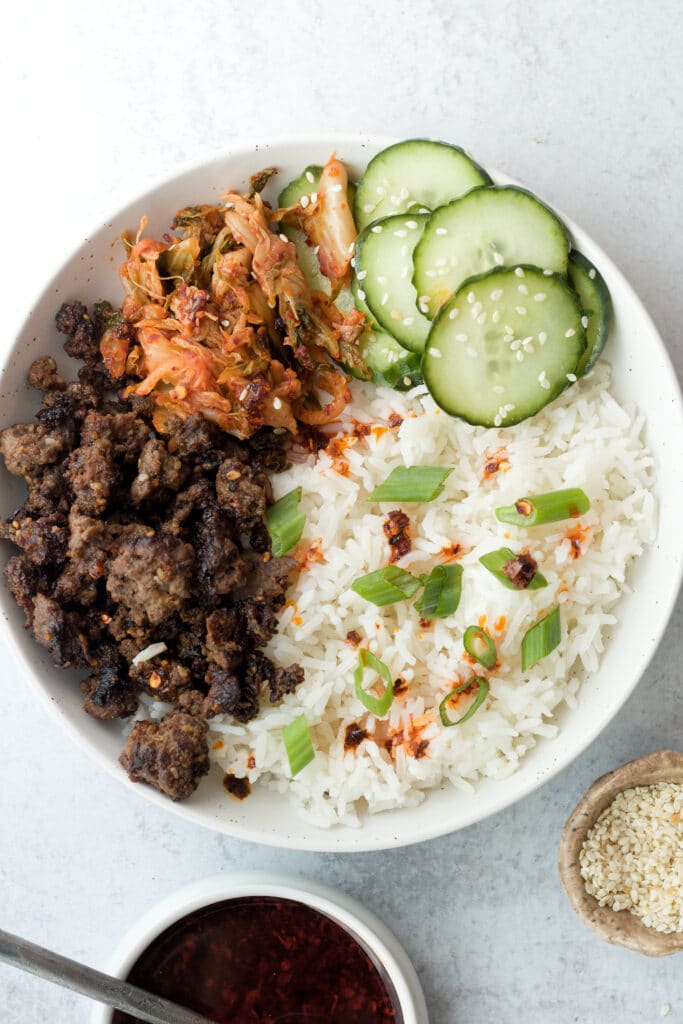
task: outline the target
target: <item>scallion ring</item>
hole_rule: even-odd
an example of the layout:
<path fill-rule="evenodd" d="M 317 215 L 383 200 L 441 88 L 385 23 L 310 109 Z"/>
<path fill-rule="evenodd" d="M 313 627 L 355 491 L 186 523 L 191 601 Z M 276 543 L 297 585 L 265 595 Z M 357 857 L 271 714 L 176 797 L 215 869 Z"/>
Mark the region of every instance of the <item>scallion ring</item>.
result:
<path fill-rule="evenodd" d="M 352 584 L 351 589 L 360 596 L 378 606 L 383 606 L 412 597 L 422 585 L 421 580 L 405 570 L 395 565 L 389 565 L 380 570 L 368 574 L 359 578 Z"/>
<path fill-rule="evenodd" d="M 550 612 L 541 619 L 527 631 L 522 640 L 522 670 L 524 671 L 531 667 L 554 650 L 559 644 L 561 640 L 561 622 L 559 605 L 555 605 Z"/>
<path fill-rule="evenodd" d="M 427 502 L 433 500 L 441 494 L 446 480 L 451 473 L 453 469 L 440 467 L 424 466 L 400 466 L 392 470 L 386 480 L 376 488 L 369 496 L 370 500 L 380 502 Z"/>
<path fill-rule="evenodd" d="M 538 495 L 520 498 L 512 506 L 503 506 L 496 509 L 496 517 L 500 522 L 517 526 L 530 527 L 578 517 L 586 513 L 590 507 L 590 500 L 581 488 L 567 488 Z"/>
<path fill-rule="evenodd" d="M 282 556 L 298 543 L 301 537 L 307 517 L 298 511 L 298 507 L 302 494 L 302 488 L 298 486 L 285 495 L 266 510 L 266 522 L 272 543 L 272 554 L 276 557 Z"/>
<path fill-rule="evenodd" d="M 497 650 L 494 642 L 489 634 L 483 628 L 473 625 L 466 629 L 463 639 L 463 644 L 466 652 L 480 664 L 489 669 L 495 665 L 497 660 Z"/>
<path fill-rule="evenodd" d="M 315 752 L 311 738 L 306 716 L 302 713 L 300 716 L 283 728 L 283 738 L 292 776 L 296 775 L 315 758 Z"/>
<path fill-rule="evenodd" d="M 415 603 L 415 608 L 423 619 L 445 618 L 456 611 L 461 598 L 463 568 L 460 564 L 436 566 L 424 580 L 424 592 Z"/>
<path fill-rule="evenodd" d="M 377 717 L 382 717 L 389 711 L 394 699 L 394 693 L 392 676 L 388 667 L 367 649 L 360 649 L 358 664 L 354 674 L 355 694 L 364 706 L 368 710 Z M 373 670 L 383 679 L 386 685 L 384 692 L 380 698 L 368 693 L 364 688 L 363 683 L 364 670 L 367 668 Z"/>
<path fill-rule="evenodd" d="M 489 692 L 489 684 L 485 678 L 474 675 L 466 682 L 457 687 L 446 695 L 439 705 L 439 712 L 442 724 L 446 727 L 460 725 L 472 717 L 485 700 Z M 477 685 L 477 694 L 473 702 L 463 716 L 454 721 L 449 718 L 448 706 L 452 698 L 470 689 L 473 685 Z"/>

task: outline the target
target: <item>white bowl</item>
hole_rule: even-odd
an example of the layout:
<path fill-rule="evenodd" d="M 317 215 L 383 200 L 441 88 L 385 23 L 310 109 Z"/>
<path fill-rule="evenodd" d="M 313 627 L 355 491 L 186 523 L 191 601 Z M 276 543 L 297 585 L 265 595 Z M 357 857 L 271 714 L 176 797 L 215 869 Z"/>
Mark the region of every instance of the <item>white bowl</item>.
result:
<path fill-rule="evenodd" d="M 174 804 L 149 787 L 131 783 L 116 762 L 123 744 L 119 725 L 97 721 L 82 712 L 80 691 L 70 676 L 52 665 L 46 652 L 23 630 L 23 616 L 6 590 L 0 587 L 1 633 L 37 695 L 87 752 L 135 793 L 189 820 L 227 834 L 272 845 L 323 851 L 354 851 L 378 849 L 425 840 L 467 826 L 513 803 L 553 777 L 591 743 L 612 719 L 638 682 L 661 638 L 678 592 L 683 568 L 683 533 L 679 525 L 683 499 L 683 405 L 676 377 L 661 339 L 643 306 L 616 266 L 579 227 L 564 217 L 578 247 L 600 267 L 612 295 L 615 321 L 606 354 L 614 369 L 614 391 L 620 400 L 637 402 L 647 418 L 646 438 L 658 465 L 656 492 L 659 509 L 659 532 L 655 542 L 638 561 L 628 579 L 633 591 L 623 597 L 618 606 L 619 619 L 598 670 L 581 692 L 578 709 L 561 713 L 559 737 L 541 741 L 526 757 L 515 774 L 504 780 L 484 780 L 470 796 L 446 786 L 430 794 L 419 807 L 366 816 L 360 828 L 341 826 L 325 832 L 299 818 L 294 807 L 280 795 L 259 786 L 241 805 L 225 794 L 216 769 L 188 801 Z M 249 175 L 269 163 L 278 166 L 284 183 L 310 163 L 322 163 L 334 148 L 358 175 L 371 156 L 394 139 L 358 136 L 333 136 L 279 141 L 247 147 L 217 157 L 167 178 L 106 220 L 63 265 L 37 299 L 16 342 L 6 356 L 1 378 L 2 424 L 31 418 L 38 402 L 24 381 L 29 365 L 36 356 L 52 351 L 66 361 L 52 320 L 60 303 L 68 299 L 119 301 L 121 292 L 116 269 L 122 253 L 114 244 L 122 229 L 135 230 L 141 217 L 148 214 L 150 234 L 165 232 L 176 209 L 194 202 L 209 202 L 230 187 L 246 186 Z M 10 514 L 22 501 L 23 487 L 5 474 L 1 511 Z M 496 181 L 511 181 L 493 171 Z"/>
<path fill-rule="evenodd" d="M 411 961 L 393 934 L 361 904 L 347 895 L 317 883 L 289 876 L 262 872 L 245 872 L 233 874 L 218 875 L 199 881 L 179 890 L 156 905 L 134 924 L 117 946 L 103 969 L 109 974 L 124 979 L 142 952 L 170 925 L 194 911 L 220 901 L 258 895 L 293 900 L 319 911 L 335 921 L 356 937 L 363 946 L 373 954 L 391 980 L 403 1015 L 403 1024 L 428 1024 L 428 1014 L 420 982 Z M 90 1016 L 91 1024 L 111 1024 L 112 1012 L 108 1007 L 97 1005 Z"/>

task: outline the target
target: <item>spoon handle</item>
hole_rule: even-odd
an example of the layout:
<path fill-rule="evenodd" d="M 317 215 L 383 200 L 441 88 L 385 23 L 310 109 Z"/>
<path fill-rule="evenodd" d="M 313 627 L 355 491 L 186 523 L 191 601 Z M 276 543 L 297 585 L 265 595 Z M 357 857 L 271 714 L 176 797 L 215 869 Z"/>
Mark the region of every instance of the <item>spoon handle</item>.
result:
<path fill-rule="evenodd" d="M 0 961 L 65 987 L 124 1012 L 150 1024 L 211 1024 L 206 1018 L 121 980 L 110 976 L 39 946 L 13 934 L 0 930 Z"/>

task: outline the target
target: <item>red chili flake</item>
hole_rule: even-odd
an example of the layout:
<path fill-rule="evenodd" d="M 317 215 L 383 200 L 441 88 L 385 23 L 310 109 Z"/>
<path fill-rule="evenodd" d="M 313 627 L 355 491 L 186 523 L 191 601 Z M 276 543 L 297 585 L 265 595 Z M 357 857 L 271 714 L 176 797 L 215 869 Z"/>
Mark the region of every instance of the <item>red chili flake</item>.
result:
<path fill-rule="evenodd" d="M 319 537 L 308 545 L 304 545 L 301 551 L 297 547 L 297 565 L 296 567 L 299 572 L 303 572 L 312 564 L 326 561 L 325 556 L 322 550 L 322 541 Z"/>
<path fill-rule="evenodd" d="M 348 476 L 349 472 L 349 467 L 348 463 L 344 457 L 344 453 L 349 447 L 353 447 L 358 442 L 358 437 L 352 434 L 348 435 L 344 434 L 329 441 L 325 449 L 333 464 L 333 468 L 339 475 Z"/>
<path fill-rule="evenodd" d="M 372 423 L 359 421 L 353 419 L 353 435 L 358 438 L 361 438 L 369 435 L 372 430 Z"/>
<path fill-rule="evenodd" d="M 419 624 L 422 630 L 427 630 L 433 628 L 434 624 L 434 620 L 426 618 L 419 618 Z"/>
<path fill-rule="evenodd" d="M 250 781 L 246 778 L 239 778 L 232 773 L 225 773 L 223 780 L 223 785 L 227 793 L 237 800 L 241 801 L 250 795 L 251 790 Z"/>
<path fill-rule="evenodd" d="M 353 629 L 347 632 L 346 637 L 346 641 L 354 647 L 358 647 L 362 641 L 362 636 L 357 630 Z"/>
<path fill-rule="evenodd" d="M 492 452 L 487 451 L 485 458 L 486 459 L 483 476 L 485 480 L 490 478 L 499 472 L 507 472 L 511 468 L 510 463 L 507 458 L 507 451 L 505 446 L 500 446 Z"/>
<path fill-rule="evenodd" d="M 246 765 L 249 770 L 253 770 L 256 766 L 256 760 L 254 755 L 250 754 L 247 759 Z"/>
<path fill-rule="evenodd" d="M 401 426 L 403 419 L 396 411 L 392 411 L 389 416 L 387 422 L 390 429 L 395 429 Z"/>
<path fill-rule="evenodd" d="M 577 524 L 565 534 L 564 539 L 568 540 L 570 545 L 570 553 L 572 558 L 576 560 L 582 555 L 584 546 L 588 538 L 590 531 L 590 527 L 581 524 Z"/>
<path fill-rule="evenodd" d="M 354 722 L 347 726 L 345 731 L 344 746 L 345 751 L 357 748 L 363 741 L 367 738 L 368 734 L 366 730 L 358 724 Z"/>
<path fill-rule="evenodd" d="M 393 685 L 394 697 L 401 696 L 406 693 L 409 688 L 408 682 L 402 677 L 398 677 L 394 681 Z"/>
<path fill-rule="evenodd" d="M 406 753 L 416 759 L 426 756 L 430 741 L 421 735 L 424 729 L 432 723 L 432 716 L 428 713 L 411 719 L 408 725 L 391 731 L 384 745 L 393 758 L 396 747 L 403 747 Z"/>
<path fill-rule="evenodd" d="M 383 525 L 383 529 L 391 550 L 390 563 L 395 563 L 411 551 L 412 544 L 411 539 L 411 525 L 409 517 L 399 509 L 389 512 Z"/>
<path fill-rule="evenodd" d="M 523 551 L 505 563 L 502 570 L 503 573 L 518 590 L 522 590 L 528 588 L 532 581 L 538 569 L 538 565 L 535 559 L 528 552 Z"/>
<path fill-rule="evenodd" d="M 454 542 L 453 543 L 442 547 L 440 553 L 442 557 L 445 561 L 456 559 L 462 550 L 461 544 Z"/>
<path fill-rule="evenodd" d="M 313 426 L 306 426 L 300 425 L 300 429 L 295 442 L 298 446 L 311 453 L 316 453 L 325 448 L 331 439 L 324 432 Z"/>

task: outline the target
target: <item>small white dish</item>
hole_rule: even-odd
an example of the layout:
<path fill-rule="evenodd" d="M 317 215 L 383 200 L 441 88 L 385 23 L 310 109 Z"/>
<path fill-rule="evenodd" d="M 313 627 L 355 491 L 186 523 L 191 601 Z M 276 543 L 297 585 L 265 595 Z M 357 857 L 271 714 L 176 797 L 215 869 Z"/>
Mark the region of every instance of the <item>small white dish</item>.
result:
<path fill-rule="evenodd" d="M 655 495 L 659 510 L 658 536 L 629 572 L 629 588 L 616 607 L 617 620 L 597 673 L 582 687 L 577 708 L 564 710 L 554 719 L 561 729 L 555 740 L 542 740 L 525 757 L 517 772 L 504 779 L 484 779 L 469 794 L 444 786 L 430 793 L 419 806 L 363 816 L 361 827 L 339 826 L 325 831 L 303 819 L 286 797 L 259 784 L 241 804 L 228 797 L 221 785 L 222 773 L 215 769 L 188 801 L 173 803 L 149 786 L 131 783 L 117 761 L 124 742 L 119 724 L 98 721 L 83 712 L 77 674 L 59 670 L 23 628 L 23 616 L 4 586 L 0 586 L 0 635 L 40 700 L 89 755 L 134 793 L 192 822 L 237 837 L 276 846 L 333 852 L 383 849 L 430 839 L 475 823 L 521 799 L 566 767 L 602 732 L 627 699 L 650 662 L 666 626 L 683 576 L 683 534 L 680 528 L 680 510 L 683 506 L 683 405 L 676 376 L 663 343 L 643 305 L 616 266 L 582 229 L 560 212 L 579 249 L 599 267 L 611 292 L 615 321 L 605 354 L 613 369 L 613 391 L 621 402 L 636 402 L 646 419 L 645 437 L 657 464 Z M 268 164 L 279 167 L 278 183 L 290 180 L 309 164 L 323 163 L 334 149 L 357 177 L 374 154 L 396 140 L 378 136 L 334 135 L 269 141 L 233 150 L 166 177 L 106 220 L 64 263 L 36 300 L 15 343 L 3 353 L 0 382 L 1 426 L 33 417 L 38 397 L 26 385 L 26 371 L 37 356 L 54 352 L 63 368 L 67 364 L 53 318 L 62 301 L 79 299 L 90 304 L 103 298 L 118 302 L 122 294 L 117 269 L 122 254 L 116 240 L 124 229 L 135 232 L 142 216 L 147 215 L 150 235 L 157 238 L 166 230 L 175 211 L 191 202 L 212 202 L 229 188 L 247 188 L 249 175 Z M 10 515 L 23 499 L 24 485 L 1 470 L 0 513 Z M 495 182 L 510 183 L 510 178 L 489 168 Z"/>
<path fill-rule="evenodd" d="M 403 1017 L 403 1024 L 428 1024 L 428 1012 L 419 979 L 407 954 L 389 929 L 360 903 L 347 895 L 320 884 L 291 876 L 261 872 L 243 872 L 213 876 L 184 887 L 158 903 L 136 922 L 121 940 L 103 968 L 109 974 L 124 979 L 138 958 L 154 939 L 175 922 L 199 909 L 220 901 L 255 896 L 266 896 L 295 901 L 317 910 L 342 926 L 374 956 L 386 973 L 394 988 Z M 91 1013 L 90 1024 L 111 1024 L 113 1010 L 98 1004 Z"/>

